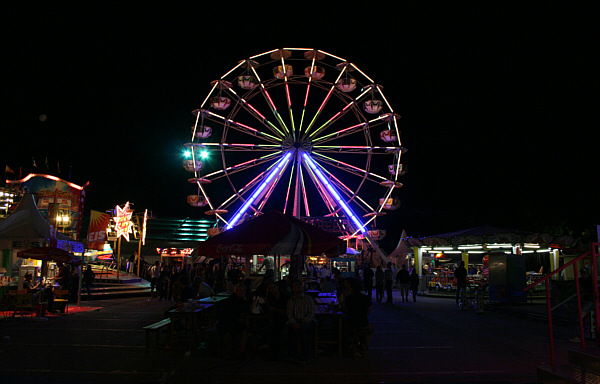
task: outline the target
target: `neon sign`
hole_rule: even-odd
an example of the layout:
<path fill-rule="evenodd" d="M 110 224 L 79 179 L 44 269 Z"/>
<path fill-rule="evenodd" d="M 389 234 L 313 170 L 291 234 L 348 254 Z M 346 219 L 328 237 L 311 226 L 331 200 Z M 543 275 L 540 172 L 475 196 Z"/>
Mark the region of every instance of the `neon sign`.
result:
<path fill-rule="evenodd" d="M 116 214 L 113 218 L 115 225 L 115 230 L 117 234 L 118 239 L 121 235 L 129 242 L 129 234 L 133 232 L 133 227 L 134 225 L 131 219 L 133 212 L 130 208 L 128 201 L 122 208 L 117 205 L 115 210 Z"/>

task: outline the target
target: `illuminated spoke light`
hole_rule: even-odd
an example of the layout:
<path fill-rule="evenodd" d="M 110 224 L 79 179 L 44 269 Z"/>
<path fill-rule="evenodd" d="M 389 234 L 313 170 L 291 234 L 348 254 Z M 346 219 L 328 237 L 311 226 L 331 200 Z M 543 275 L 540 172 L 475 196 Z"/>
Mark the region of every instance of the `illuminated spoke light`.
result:
<path fill-rule="evenodd" d="M 319 168 L 312 159 L 307 153 L 303 153 L 303 158 L 310 166 L 315 173 L 317 177 L 325 187 L 331 196 L 344 211 L 349 219 L 354 223 L 356 229 L 363 233 L 366 231 L 363 224 L 359 220 L 351 209 L 346 203 L 340 196 L 336 189 L 331 184 L 323 174 Z"/>
<path fill-rule="evenodd" d="M 280 159 L 275 167 L 270 171 L 268 175 L 251 196 L 242 206 L 236 213 L 231 220 L 227 226 L 227 229 L 231 229 L 238 222 L 242 216 L 248 209 L 263 191 L 266 187 L 273 179 L 277 175 L 281 169 L 286 167 L 289 162 L 291 156 L 291 152 L 287 152 L 282 159 Z"/>

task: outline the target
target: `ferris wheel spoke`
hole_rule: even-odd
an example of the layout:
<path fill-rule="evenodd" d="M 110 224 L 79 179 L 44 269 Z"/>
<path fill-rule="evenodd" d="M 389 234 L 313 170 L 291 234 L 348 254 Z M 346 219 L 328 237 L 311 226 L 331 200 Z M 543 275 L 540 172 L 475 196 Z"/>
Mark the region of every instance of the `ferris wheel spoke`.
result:
<path fill-rule="evenodd" d="M 337 83 L 341 77 L 345 70 L 345 67 L 340 73 L 337 78 L 332 85 L 329 90 L 322 102 L 320 106 L 313 117 L 311 121 L 308 125 L 304 134 L 302 137 L 311 137 L 315 134 L 309 134 L 313 126 L 327 104 L 334 90 Z"/>
<path fill-rule="evenodd" d="M 253 159 L 236 164 L 228 167 L 221 170 L 216 171 L 203 176 L 203 178 L 211 181 L 211 182 L 217 179 L 243 171 L 247 170 L 273 160 L 274 157 L 280 154 L 279 152 L 266 155 Z"/>
<path fill-rule="evenodd" d="M 232 152 L 247 152 L 251 151 L 255 152 L 259 151 L 266 152 L 281 152 L 281 145 L 269 144 L 256 144 L 234 143 L 200 143 L 204 148 L 216 150 L 221 149 Z"/>
<path fill-rule="evenodd" d="M 269 93 L 263 83 L 260 77 L 255 68 L 251 65 L 251 69 L 258 81 L 258 84 L 260 91 L 274 116 L 277 120 L 282 128 L 288 133 L 290 133 L 289 129 L 283 120 L 274 103 Z"/>
<path fill-rule="evenodd" d="M 292 108 L 292 104 L 288 81 L 288 77 L 286 67 L 284 55 L 281 55 L 281 63 L 283 70 L 284 84 L 285 90 L 288 109 L 291 125 L 291 133 L 293 138 L 296 139 L 295 132 L 295 127 L 293 113 Z"/>
<path fill-rule="evenodd" d="M 358 191 L 362 185 L 362 183 L 357 186 L 356 190 L 353 190 L 340 180 L 332 173 L 324 167 L 318 162 L 314 162 L 320 167 L 323 172 L 327 173 L 327 174 L 334 185 L 347 197 L 349 202 L 354 200 L 358 203 L 356 205 L 364 211 L 365 213 L 374 212 L 375 210 L 369 203 L 359 196 Z M 389 193 L 386 197 L 389 197 Z M 378 210 L 381 211 L 381 208 Z"/>
<path fill-rule="evenodd" d="M 233 217 L 228 226 L 228 229 L 235 225 L 255 201 L 263 196 L 265 191 L 272 182 L 277 182 L 280 178 L 281 174 L 289 164 L 292 153 L 288 152 L 276 162 L 268 172 L 260 184 L 255 189 L 252 194 L 236 212 Z"/>
<path fill-rule="evenodd" d="M 241 188 L 237 189 L 230 181 L 231 186 L 235 192 L 230 196 L 224 200 L 218 208 L 219 209 L 227 209 L 230 205 L 234 203 L 238 200 L 245 202 L 244 195 L 251 191 L 253 187 L 257 185 L 260 181 L 264 179 L 265 175 L 277 164 L 273 163 L 272 165 L 268 167 L 265 171 L 260 173 Z"/>
<path fill-rule="evenodd" d="M 286 135 L 273 123 L 269 120 L 252 105 L 244 98 L 240 96 L 231 88 L 227 89 L 238 101 L 244 110 L 248 112 L 252 116 L 261 124 L 275 134 L 282 138 Z"/>
<path fill-rule="evenodd" d="M 337 168 L 346 172 L 360 177 L 364 177 L 369 180 L 378 183 L 389 180 L 387 178 L 353 165 L 332 158 L 316 152 L 313 152 L 313 154 L 318 156 L 321 161 Z"/>
<path fill-rule="evenodd" d="M 207 110 L 198 110 L 193 113 L 201 113 L 205 115 L 209 120 L 222 124 L 243 133 L 254 137 L 258 137 L 266 141 L 273 143 L 277 143 L 281 141 L 278 137 L 274 136 L 242 123 L 238 122 L 215 113 Z"/>
<path fill-rule="evenodd" d="M 302 185 L 302 192 L 303 200 L 305 208 L 306 216 L 309 217 L 311 216 L 310 209 L 308 201 L 308 195 L 306 191 L 306 187 L 301 166 L 299 165 L 298 171 L 300 172 L 300 178 Z"/>
<path fill-rule="evenodd" d="M 363 133 L 365 130 L 374 128 L 385 123 L 385 116 L 381 116 L 367 122 L 363 122 L 352 126 L 341 129 L 335 132 L 320 136 L 313 139 L 313 143 L 322 143 L 354 134 L 359 133 Z"/>
<path fill-rule="evenodd" d="M 294 163 L 292 167 L 292 171 L 290 172 L 290 176 L 289 178 L 287 191 L 283 209 L 283 213 L 286 214 L 287 212 L 290 194 L 291 194 L 291 187 L 294 174 L 294 169 L 297 169 L 298 164 L 296 160 L 297 159 L 294 159 Z"/>
<path fill-rule="evenodd" d="M 303 135 L 302 134 L 302 127 L 306 110 L 307 105 L 311 86 L 313 77 L 312 76 L 308 76 L 308 82 L 306 90 L 302 112 L 301 117 L 299 128 L 299 136 Z M 314 71 L 316 59 L 319 56 L 316 54 L 314 54 L 311 61 L 311 66 L 310 73 L 311 75 Z"/>
<path fill-rule="evenodd" d="M 369 90 L 365 90 L 364 92 L 355 99 L 348 103 L 343 108 L 308 136 L 311 139 L 322 132 L 342 117 L 349 111 L 350 111 L 352 106 L 358 105 L 358 101 L 365 95 L 369 93 Z"/>
<path fill-rule="evenodd" d="M 362 155 L 369 154 L 379 155 L 380 154 L 384 155 L 388 155 L 392 152 L 398 152 L 400 148 L 394 147 L 368 146 L 338 146 L 332 145 L 330 146 L 320 145 L 313 146 L 313 150 L 319 153 L 335 153 L 354 154 L 358 154 Z"/>
<path fill-rule="evenodd" d="M 365 232 L 366 230 L 363 223 L 361 221 L 353 211 L 341 197 L 336 189 L 323 174 L 310 155 L 306 152 L 302 152 L 302 156 L 311 172 L 314 172 L 316 182 L 322 186 L 323 190 L 327 191 L 327 195 L 335 202 L 336 206 L 340 206 L 354 226 L 355 230 L 359 230 L 361 232 Z"/>
<path fill-rule="evenodd" d="M 336 204 L 330 195 L 326 191 L 323 185 L 319 182 L 318 178 L 311 167 L 307 167 L 307 171 L 309 176 L 318 192 L 322 200 L 325 204 L 330 213 L 329 215 L 335 215 L 340 208 L 336 208 Z"/>

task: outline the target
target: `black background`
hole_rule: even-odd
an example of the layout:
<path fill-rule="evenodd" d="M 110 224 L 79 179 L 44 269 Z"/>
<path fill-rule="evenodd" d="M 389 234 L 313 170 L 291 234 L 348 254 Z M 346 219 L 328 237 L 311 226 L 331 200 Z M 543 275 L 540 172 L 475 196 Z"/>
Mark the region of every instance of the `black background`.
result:
<path fill-rule="evenodd" d="M 274 48 L 293 47 L 321 49 L 354 62 L 385 89 L 386 97 L 401 116 L 401 143 L 410 150 L 403 159 L 409 170 L 400 193 L 402 207 L 381 223 L 390 233 L 384 244 L 393 248 L 403 228 L 411 236 L 424 236 L 486 224 L 537 231 L 569 228 L 577 235 L 600 224 L 598 197 L 598 36 L 595 19 L 598 9 L 580 5 L 511 2 L 495 3 L 432 3 L 419 6 L 385 3 L 350 5 L 346 2 L 299 3 L 284 8 L 278 1 L 257 9 L 256 3 L 224 3 L 220 6 L 201 2 L 186 5 L 130 3 L 126 6 L 103 2 L 95 5 L 41 6 L 4 5 L 2 15 L 2 161 L 16 171 L 31 172 L 32 157 L 42 171 L 47 157 L 50 173 L 56 173 L 60 162 L 61 177 L 80 184 L 90 181 L 86 209 L 106 210 L 128 201 L 159 216 L 201 216 L 185 202 L 186 174 L 181 167 L 181 146 L 188 138 L 193 116 L 189 113 L 198 107 L 210 89 L 208 84 L 242 59 Z"/>

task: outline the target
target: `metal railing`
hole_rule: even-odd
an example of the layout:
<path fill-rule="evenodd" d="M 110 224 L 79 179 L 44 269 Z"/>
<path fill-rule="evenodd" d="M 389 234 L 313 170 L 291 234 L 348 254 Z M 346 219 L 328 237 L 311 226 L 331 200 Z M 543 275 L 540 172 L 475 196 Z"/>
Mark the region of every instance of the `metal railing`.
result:
<path fill-rule="evenodd" d="M 600 254 L 598 252 L 598 247 L 600 243 L 591 243 L 591 250 L 577 257 L 540 279 L 526 287 L 523 292 L 526 292 L 541 284 L 545 284 L 546 301 L 548 317 L 549 336 L 550 346 L 551 362 L 554 367 L 556 363 L 555 359 L 552 317 L 552 310 L 550 298 L 550 279 L 554 276 L 560 273 L 567 268 L 572 266 L 573 268 L 576 290 L 579 326 L 579 334 L 582 348 L 585 348 L 584 326 L 582 312 L 580 283 L 579 278 L 578 263 L 585 258 L 591 258 L 592 272 L 592 297 L 594 318 L 593 318 L 595 329 L 598 329 L 600 319 L 598 313 L 598 275 L 597 258 Z M 600 346 L 600 338 L 597 339 Z"/>

